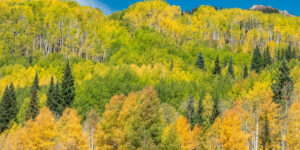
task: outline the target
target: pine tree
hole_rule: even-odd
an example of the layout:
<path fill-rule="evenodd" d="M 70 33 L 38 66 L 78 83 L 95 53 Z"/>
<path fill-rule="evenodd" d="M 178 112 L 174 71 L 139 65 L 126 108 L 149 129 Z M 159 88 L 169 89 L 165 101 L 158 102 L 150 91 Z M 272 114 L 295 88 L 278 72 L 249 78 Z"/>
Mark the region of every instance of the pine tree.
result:
<path fill-rule="evenodd" d="M 273 83 L 271 87 L 274 95 L 273 96 L 273 101 L 276 103 L 282 104 L 281 105 L 283 109 L 287 109 L 287 105 L 288 107 L 291 103 L 291 96 L 294 89 L 294 83 L 290 76 L 290 70 L 287 64 L 286 60 L 283 60 L 282 64 L 279 69 L 279 71 L 276 77 L 275 82 L 276 83 Z"/>
<path fill-rule="evenodd" d="M 9 99 L 10 92 L 9 94 L 9 89 L 6 85 L 6 87 L 4 91 L 0 105 L 0 133 L 1 133 L 8 128 L 9 120 L 10 120 L 8 116 L 9 116 L 9 110 L 8 112 L 9 105 L 9 101 L 10 97 Z"/>
<path fill-rule="evenodd" d="M 272 64 L 272 60 L 270 54 L 269 48 L 268 46 L 264 54 L 264 58 L 263 63 L 264 61 L 264 67 L 268 65 L 271 65 Z"/>
<path fill-rule="evenodd" d="M 259 46 L 257 46 L 254 51 L 253 53 L 251 65 L 251 70 L 253 70 L 257 73 L 259 73 L 262 66 L 262 60 L 259 48 L 257 47 Z"/>
<path fill-rule="evenodd" d="M 219 57 L 217 54 L 217 57 L 215 61 L 215 66 L 213 70 L 213 74 L 220 74 L 221 72 L 221 68 L 219 62 Z"/>
<path fill-rule="evenodd" d="M 216 92 L 216 94 L 213 100 L 214 100 L 214 102 L 212 114 L 210 118 L 210 123 L 213 124 L 216 118 L 220 115 L 219 106 L 219 99 L 218 92 Z"/>
<path fill-rule="evenodd" d="M 192 129 L 195 124 L 196 124 L 195 121 L 196 118 L 195 117 L 194 101 L 194 100 L 193 96 L 192 98 L 191 96 L 190 99 L 189 99 L 186 113 L 186 117 L 189 121 L 190 125 L 191 123 L 191 127 Z"/>
<path fill-rule="evenodd" d="M 71 70 L 69 63 L 68 61 L 67 64 L 65 68 L 64 74 L 62 82 L 62 96 L 61 94 L 63 102 L 62 105 L 62 109 L 65 109 L 66 107 L 70 107 L 73 101 L 75 96 L 75 92 L 74 81 Z"/>
<path fill-rule="evenodd" d="M 63 102 L 61 94 L 61 90 L 59 82 L 57 81 L 56 85 L 54 89 L 53 96 L 53 98 L 56 103 L 55 102 L 56 106 L 54 109 L 54 112 L 56 112 L 56 115 L 60 115 L 58 116 L 62 115 L 62 114 L 64 110 L 63 106 Z"/>
<path fill-rule="evenodd" d="M 227 65 L 227 59 L 225 59 L 223 68 L 225 68 Z"/>
<path fill-rule="evenodd" d="M 279 49 L 277 51 L 277 61 L 278 63 L 281 59 L 281 53 Z"/>
<path fill-rule="evenodd" d="M 262 146 L 263 150 L 267 150 L 268 148 L 268 146 L 271 142 L 270 132 L 269 125 L 269 121 L 267 116 L 267 112 L 265 112 L 265 115 L 263 119 L 263 124 L 262 135 L 260 137 L 262 142 Z"/>
<path fill-rule="evenodd" d="M 201 51 L 198 56 L 198 58 L 196 62 L 197 67 L 201 69 L 205 69 L 205 67 L 204 56 L 203 58 Z"/>
<path fill-rule="evenodd" d="M 292 54 L 292 59 L 296 59 L 297 58 L 296 54 L 297 55 L 296 51 L 297 50 L 293 49 Z"/>
<path fill-rule="evenodd" d="M 55 110 L 57 106 L 57 101 L 55 101 L 54 96 L 54 92 L 55 88 L 53 78 L 53 76 L 51 76 L 51 80 L 49 89 L 48 90 L 47 96 L 46 105 L 51 111 L 55 113 L 56 112 Z"/>
<path fill-rule="evenodd" d="M 248 76 L 248 70 L 247 65 L 245 65 L 243 74 L 243 78 L 246 79 Z"/>
<path fill-rule="evenodd" d="M 14 120 L 16 119 L 17 112 L 18 112 L 16 96 L 14 88 L 13 83 L 11 83 L 9 88 L 6 86 L 5 90 L 3 94 L 2 100 L 0 103 L 0 133 L 7 129 L 9 127 L 9 123 Z"/>
<path fill-rule="evenodd" d="M 10 119 L 15 119 L 17 116 L 18 110 L 17 103 L 17 99 L 14 86 L 12 81 L 9 88 L 10 107 L 9 109 L 8 109 L 10 113 L 9 112 L 10 116 Z"/>
<path fill-rule="evenodd" d="M 286 60 L 289 61 L 292 59 L 292 54 L 291 45 L 289 45 L 287 51 L 286 49 L 285 57 L 286 55 Z"/>
<path fill-rule="evenodd" d="M 39 112 L 39 103 L 38 94 L 39 86 L 38 75 L 36 74 L 31 90 L 31 97 L 26 113 L 26 120 L 31 119 L 29 118 L 35 119 Z"/>
<path fill-rule="evenodd" d="M 234 70 L 232 64 L 232 58 L 231 56 L 228 68 L 228 72 L 232 75 L 233 78 L 235 78 Z"/>
<path fill-rule="evenodd" d="M 204 111 L 203 100 L 201 97 L 198 104 L 197 117 L 197 122 L 199 126 L 204 126 L 204 116 L 203 115 Z"/>

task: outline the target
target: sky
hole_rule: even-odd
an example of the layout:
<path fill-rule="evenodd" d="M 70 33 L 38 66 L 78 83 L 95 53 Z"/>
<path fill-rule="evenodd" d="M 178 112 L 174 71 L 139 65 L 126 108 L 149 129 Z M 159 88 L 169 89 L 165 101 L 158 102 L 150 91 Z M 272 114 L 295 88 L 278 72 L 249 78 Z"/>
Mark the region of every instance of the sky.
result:
<path fill-rule="evenodd" d="M 281 10 L 286 10 L 290 13 L 294 15 L 300 16 L 300 0 L 167 0 L 168 4 L 180 6 L 182 10 L 188 10 L 201 5 L 212 5 L 217 7 L 218 8 L 222 7 L 225 8 L 238 8 L 247 9 L 256 4 L 267 5 L 269 5 L 273 7 L 273 8 L 277 8 Z M 109 15 L 115 11 L 119 11 L 128 8 L 129 5 L 133 4 L 138 1 L 142 1 L 140 0 L 74 0 L 77 1 L 82 5 L 85 5 L 90 6 L 95 8 L 99 8 L 103 11 L 105 15 Z"/>

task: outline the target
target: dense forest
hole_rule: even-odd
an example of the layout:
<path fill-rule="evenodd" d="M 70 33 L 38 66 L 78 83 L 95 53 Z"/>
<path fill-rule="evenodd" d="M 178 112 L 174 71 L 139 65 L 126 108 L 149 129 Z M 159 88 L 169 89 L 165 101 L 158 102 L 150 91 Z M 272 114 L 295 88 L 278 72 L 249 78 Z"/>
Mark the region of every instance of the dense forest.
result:
<path fill-rule="evenodd" d="M 300 17 L 296 16 L 289 17 L 278 13 L 266 13 L 259 11 L 237 9 L 217 9 L 212 6 L 200 6 L 189 12 L 181 10 L 180 6 L 172 6 L 162 0 L 155 0 L 138 2 L 121 11 L 106 16 L 100 9 L 82 6 L 71 0 L 1 0 L 0 6 L 0 150 L 13 150 L 28 149 L 32 150 L 63 149 L 115 150 L 119 149 L 166 150 L 205 150 L 269 150 L 273 149 L 290 150 L 300 149 Z"/>

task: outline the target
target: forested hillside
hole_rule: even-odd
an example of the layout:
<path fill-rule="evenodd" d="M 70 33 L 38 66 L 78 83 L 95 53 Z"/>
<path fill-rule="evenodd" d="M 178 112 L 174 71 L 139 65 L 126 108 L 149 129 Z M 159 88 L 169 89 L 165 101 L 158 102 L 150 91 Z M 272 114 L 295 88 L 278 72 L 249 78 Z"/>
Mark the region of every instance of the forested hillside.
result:
<path fill-rule="evenodd" d="M 158 149 L 167 150 L 186 149 L 259 150 L 273 149 L 292 150 L 300 149 L 300 29 L 300 17 L 295 16 L 291 17 L 276 13 L 265 13 L 258 11 L 237 9 L 217 9 L 212 6 L 201 6 L 190 12 L 183 11 L 179 6 L 172 6 L 161 0 L 138 2 L 121 11 L 105 16 L 101 10 L 82 6 L 73 1 L 65 0 L 1 0 L 0 5 L 0 97 L 0 150 L 39 149 L 114 149 Z"/>

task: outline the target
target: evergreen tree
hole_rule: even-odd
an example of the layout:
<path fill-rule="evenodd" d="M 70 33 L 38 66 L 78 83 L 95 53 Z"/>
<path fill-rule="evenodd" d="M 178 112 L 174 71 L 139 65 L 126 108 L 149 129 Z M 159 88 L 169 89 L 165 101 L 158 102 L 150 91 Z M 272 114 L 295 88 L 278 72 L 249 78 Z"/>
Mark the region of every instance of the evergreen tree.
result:
<path fill-rule="evenodd" d="M 232 58 L 231 56 L 228 68 L 228 72 L 232 75 L 233 78 L 235 78 L 234 70 L 232 64 Z"/>
<path fill-rule="evenodd" d="M 56 112 L 56 115 L 62 115 L 62 114 L 64 110 L 63 106 L 63 102 L 61 94 L 61 90 L 59 82 L 57 81 L 56 85 L 54 89 L 53 96 L 53 98 L 56 103 L 53 103 L 57 105 L 56 106 L 54 109 L 54 112 Z"/>
<path fill-rule="evenodd" d="M 295 48 L 294 50 L 293 48 L 292 55 L 292 59 L 296 59 L 297 58 L 296 54 L 297 56 L 296 52 Z"/>
<path fill-rule="evenodd" d="M 263 119 L 263 124 L 262 135 L 260 137 L 262 142 L 262 146 L 263 150 L 267 150 L 268 148 L 268 146 L 271 142 L 270 132 L 269 125 L 269 121 L 267 116 L 267 112 L 265 112 L 265 115 Z"/>
<path fill-rule="evenodd" d="M 221 72 L 221 68 L 219 62 L 219 57 L 217 54 L 217 57 L 215 61 L 215 66 L 213 70 L 213 74 L 220 74 Z"/>
<path fill-rule="evenodd" d="M 68 61 L 67 63 L 64 72 L 62 83 L 62 96 L 61 94 L 63 102 L 62 105 L 62 109 L 65 109 L 66 107 L 70 107 L 73 101 L 75 96 L 75 92 L 74 81 L 71 70 L 69 63 Z"/>
<path fill-rule="evenodd" d="M 9 109 L 10 119 L 15 119 L 17 116 L 18 110 L 17 103 L 17 99 L 14 86 L 12 81 L 9 88 L 10 108 L 9 107 L 8 111 Z"/>
<path fill-rule="evenodd" d="M 194 103 L 194 99 L 193 97 L 189 97 L 191 98 L 189 99 L 186 113 L 186 116 L 189 121 L 191 125 L 191 128 L 193 128 L 196 123 L 194 122 L 196 121 L 195 114 Z"/>
<path fill-rule="evenodd" d="M 269 47 L 267 47 L 266 51 L 264 53 L 264 58 L 263 63 L 264 61 L 264 67 L 268 65 L 271 65 L 272 64 L 272 60 L 270 54 Z"/>
<path fill-rule="evenodd" d="M 294 89 L 294 83 L 290 76 L 290 70 L 287 64 L 286 60 L 285 59 L 282 63 L 282 64 L 279 69 L 279 71 L 276 77 L 275 82 L 276 83 L 273 83 L 271 87 L 273 92 L 273 101 L 276 103 L 282 104 L 281 105 L 284 110 L 291 104 L 291 96 Z"/>
<path fill-rule="evenodd" d="M 198 56 L 198 58 L 196 62 L 197 67 L 201 69 L 205 69 L 205 67 L 204 56 L 203 58 L 201 51 Z"/>
<path fill-rule="evenodd" d="M 11 83 L 9 88 L 6 86 L 5 90 L 3 94 L 2 100 L 0 103 L 0 133 L 7 129 L 9 127 L 9 123 L 14 120 L 16 119 L 17 113 L 18 112 L 16 96 L 14 88 L 13 83 Z"/>
<path fill-rule="evenodd" d="M 259 46 L 257 46 L 254 51 L 253 53 L 251 65 L 251 70 L 253 70 L 257 73 L 259 73 L 262 65 L 262 60 L 259 48 L 257 47 Z"/>
<path fill-rule="evenodd" d="M 47 96 L 46 105 L 51 111 L 55 113 L 56 112 L 55 110 L 57 106 L 57 102 L 54 98 L 54 92 L 55 88 L 53 78 L 53 76 L 51 76 L 51 80 L 49 89 L 48 90 Z"/>
<path fill-rule="evenodd" d="M 224 67 L 223 65 L 224 69 L 227 65 L 227 59 L 225 59 L 224 63 Z"/>
<path fill-rule="evenodd" d="M 287 51 L 286 49 L 285 57 L 287 61 L 290 61 L 292 58 L 292 54 L 291 45 L 289 45 Z"/>
<path fill-rule="evenodd" d="M 245 65 L 243 74 L 243 78 L 246 79 L 248 76 L 248 70 L 247 65 Z"/>
<path fill-rule="evenodd" d="M 216 92 L 216 94 L 213 100 L 214 102 L 212 114 L 210 118 L 210 123 L 213 124 L 216 118 L 220 115 L 219 106 L 219 99 L 218 92 Z"/>
<path fill-rule="evenodd" d="M 203 115 L 204 111 L 203 100 L 201 97 L 198 104 L 197 117 L 197 122 L 199 126 L 204 126 L 204 116 Z"/>
<path fill-rule="evenodd" d="M 1 133 L 8 128 L 9 123 L 10 119 L 8 116 L 9 116 L 9 113 L 8 108 L 10 107 L 9 105 L 9 101 L 10 97 L 9 99 L 10 92 L 9 94 L 9 89 L 6 85 L 6 87 L 4 91 L 0 105 L 0 133 Z"/>
<path fill-rule="evenodd" d="M 29 118 L 35 119 L 39 112 L 39 103 L 38 94 L 39 86 L 38 75 L 36 74 L 31 90 L 31 97 L 26 113 L 26 120 L 31 119 Z"/>
<path fill-rule="evenodd" d="M 278 63 L 281 59 L 281 53 L 279 49 L 277 51 L 277 61 Z"/>

